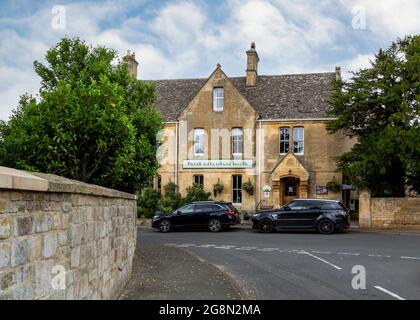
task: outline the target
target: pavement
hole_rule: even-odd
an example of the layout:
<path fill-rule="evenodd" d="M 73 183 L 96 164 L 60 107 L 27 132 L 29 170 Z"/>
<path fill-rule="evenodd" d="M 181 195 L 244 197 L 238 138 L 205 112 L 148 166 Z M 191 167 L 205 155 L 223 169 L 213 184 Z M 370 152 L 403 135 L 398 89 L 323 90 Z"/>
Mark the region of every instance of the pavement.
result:
<path fill-rule="evenodd" d="M 140 241 L 136 248 L 133 264 L 132 278 L 120 297 L 121 300 L 174 300 L 179 299 L 183 300 L 198 299 L 236 300 L 244 298 L 239 287 L 222 271 L 191 253 L 182 249 L 148 243 L 139 239 Z"/>
<path fill-rule="evenodd" d="M 356 228 L 346 232 L 325 236 L 310 231 L 284 231 L 271 234 L 262 234 L 252 231 L 247 226 L 234 227 L 229 231 L 218 233 L 211 233 L 204 231 L 180 231 L 164 234 L 145 226 L 138 228 L 138 251 L 135 260 L 134 276 L 125 297 L 134 299 L 205 299 L 224 297 L 223 299 L 287 299 L 333 300 L 337 299 L 378 300 L 400 300 L 420 299 L 420 233 L 411 232 L 404 234 L 364 231 Z M 365 289 L 355 289 L 352 284 L 363 284 L 360 277 L 366 271 Z"/>

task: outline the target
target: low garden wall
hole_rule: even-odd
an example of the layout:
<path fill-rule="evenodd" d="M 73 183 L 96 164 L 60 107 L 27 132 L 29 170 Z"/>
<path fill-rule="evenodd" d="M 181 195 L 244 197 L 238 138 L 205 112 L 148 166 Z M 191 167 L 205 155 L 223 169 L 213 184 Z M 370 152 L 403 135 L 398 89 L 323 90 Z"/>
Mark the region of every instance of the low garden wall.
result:
<path fill-rule="evenodd" d="M 136 241 L 136 195 L 129 194 L 52 175 L 26 172 L 0 167 L 0 299 L 110 299 L 117 298 L 121 290 L 130 278 Z"/>
<path fill-rule="evenodd" d="M 420 197 L 390 198 L 373 198 L 366 192 L 361 192 L 359 200 L 359 222 L 361 227 L 371 228 L 388 229 L 396 228 L 405 229 L 420 229 Z"/>

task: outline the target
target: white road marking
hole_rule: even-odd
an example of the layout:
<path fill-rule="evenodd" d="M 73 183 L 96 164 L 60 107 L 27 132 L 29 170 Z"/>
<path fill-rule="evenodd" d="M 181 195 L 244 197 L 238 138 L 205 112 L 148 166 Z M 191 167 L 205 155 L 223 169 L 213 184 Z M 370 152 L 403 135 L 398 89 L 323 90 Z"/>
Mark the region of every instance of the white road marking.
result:
<path fill-rule="evenodd" d="M 390 291 L 379 286 L 373 286 L 377 289 L 399 300 L 407 300 L 394 293 Z"/>
<path fill-rule="evenodd" d="M 331 252 L 321 251 L 311 251 L 312 253 L 323 254 L 331 254 Z"/>
<path fill-rule="evenodd" d="M 373 257 L 386 258 L 391 258 L 391 256 L 387 255 L 370 254 L 368 254 L 369 257 Z"/>
<path fill-rule="evenodd" d="M 203 245 L 193 244 L 180 244 L 168 243 L 164 246 L 170 246 L 182 248 L 195 247 L 202 248 L 206 248 L 221 249 L 226 250 L 233 249 L 241 251 L 249 251 L 256 250 L 262 252 L 271 252 L 275 251 L 281 253 L 297 253 L 301 254 L 304 253 L 311 256 L 315 257 L 319 260 L 329 264 L 329 262 L 314 255 L 315 254 L 334 254 L 344 256 L 365 256 L 379 258 L 393 258 L 389 255 L 373 254 L 363 254 L 355 252 L 332 252 L 316 250 L 310 250 L 306 251 L 302 249 L 290 249 L 268 248 L 263 248 L 243 246 L 239 247 L 229 245 L 201 244 Z M 414 260 L 420 260 L 420 257 L 404 256 L 400 256 L 399 259 Z M 332 264 L 331 264 L 333 267 L 338 267 Z M 311 252 L 312 254 L 308 253 Z"/>
<path fill-rule="evenodd" d="M 327 261 L 306 251 L 302 251 L 298 253 L 303 254 L 305 254 L 310 256 L 314 258 L 331 266 L 338 270 L 342 270 L 342 268 Z"/>
<path fill-rule="evenodd" d="M 406 256 L 402 256 L 399 258 L 404 259 L 419 260 L 420 260 L 420 257 L 412 257 Z"/>
<path fill-rule="evenodd" d="M 227 250 L 235 248 L 235 246 L 222 245 L 220 246 L 213 247 L 216 249 L 223 249 Z"/>

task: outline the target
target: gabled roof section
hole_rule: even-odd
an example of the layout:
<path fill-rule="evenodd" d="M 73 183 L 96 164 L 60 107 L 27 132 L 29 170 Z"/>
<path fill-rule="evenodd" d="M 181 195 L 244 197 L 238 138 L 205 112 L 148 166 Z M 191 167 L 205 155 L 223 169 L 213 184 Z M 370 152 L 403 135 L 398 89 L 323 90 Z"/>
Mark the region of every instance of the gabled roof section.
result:
<path fill-rule="evenodd" d="M 205 83 L 208 80 L 203 78 L 201 79 L 186 79 L 164 80 L 155 81 L 156 87 L 156 106 L 159 111 L 167 122 L 172 122 L 177 121 L 177 119 L 180 114 L 194 97 L 196 93 Z"/>
<path fill-rule="evenodd" d="M 264 119 L 295 119 L 328 118 L 332 117 L 326 112 L 329 108 L 327 101 L 333 89 L 332 82 L 335 77 L 335 73 L 315 73 L 313 74 L 305 74 L 270 76 L 259 76 L 255 87 L 246 87 L 246 77 L 234 77 L 229 79 L 238 90 L 249 102 L 259 115 Z M 161 80 L 155 81 L 157 99 L 156 103 L 158 111 L 162 114 L 167 122 L 177 121 L 178 116 L 184 110 L 195 95 L 209 78 L 202 78 L 200 79 L 191 79 Z"/>
<path fill-rule="evenodd" d="M 303 165 L 295 155 L 291 152 L 290 152 L 282 158 L 274 168 L 271 173 L 272 180 L 278 180 L 282 178 L 290 175 L 291 176 L 299 177 L 303 181 L 308 181 L 309 177 L 309 173 Z"/>

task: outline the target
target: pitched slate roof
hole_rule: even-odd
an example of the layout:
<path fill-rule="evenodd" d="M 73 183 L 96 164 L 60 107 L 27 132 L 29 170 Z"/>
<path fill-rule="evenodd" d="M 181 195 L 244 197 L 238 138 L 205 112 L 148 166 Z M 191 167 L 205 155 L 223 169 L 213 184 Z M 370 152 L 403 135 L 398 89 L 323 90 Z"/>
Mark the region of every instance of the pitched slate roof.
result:
<path fill-rule="evenodd" d="M 256 87 L 246 87 L 246 77 L 234 77 L 230 79 L 241 94 L 249 101 L 251 105 L 263 119 L 296 119 L 327 118 L 332 117 L 327 114 L 329 106 L 326 102 L 332 90 L 332 82 L 335 77 L 335 73 L 317 73 L 315 74 L 305 74 L 270 76 L 259 76 Z M 208 79 L 203 78 L 201 79 L 192 79 L 160 80 L 156 81 L 157 108 L 168 122 L 176 121 L 182 111 L 198 92 Z"/>

